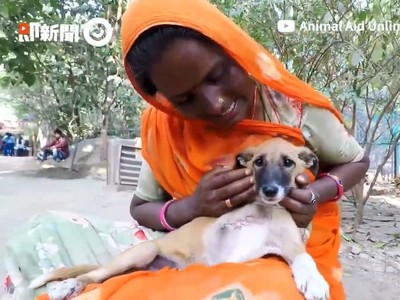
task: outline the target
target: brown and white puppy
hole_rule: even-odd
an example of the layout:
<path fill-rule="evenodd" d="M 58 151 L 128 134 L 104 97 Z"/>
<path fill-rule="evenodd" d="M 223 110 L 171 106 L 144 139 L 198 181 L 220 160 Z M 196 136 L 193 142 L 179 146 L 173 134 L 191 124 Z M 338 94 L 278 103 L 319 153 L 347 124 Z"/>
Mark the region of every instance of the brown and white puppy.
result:
<path fill-rule="evenodd" d="M 313 259 L 306 251 L 302 236 L 291 216 L 279 203 L 287 194 L 290 188 L 295 186 L 295 178 L 309 168 L 315 175 L 318 169 L 318 160 L 314 153 L 304 147 L 298 147 L 280 138 L 275 138 L 237 155 L 237 167 L 249 168 L 254 174 L 256 188 L 258 195 L 252 203 L 234 210 L 218 218 L 200 217 L 156 240 L 144 242 L 129 249 L 104 266 L 82 266 L 60 269 L 36 278 L 31 284 L 31 288 L 37 288 L 51 281 L 67 279 L 53 286 L 49 292 L 50 300 L 62 300 L 69 299 L 80 293 L 88 283 L 98 283 L 131 270 L 146 269 L 158 257 L 163 257 L 175 263 L 177 268 L 184 269 L 188 264 L 195 263 L 211 265 L 227 262 L 244 262 L 271 254 L 279 256 L 286 260 L 290 267 L 297 286 L 307 300 L 325 300 L 329 298 L 329 286 L 319 272 Z"/>

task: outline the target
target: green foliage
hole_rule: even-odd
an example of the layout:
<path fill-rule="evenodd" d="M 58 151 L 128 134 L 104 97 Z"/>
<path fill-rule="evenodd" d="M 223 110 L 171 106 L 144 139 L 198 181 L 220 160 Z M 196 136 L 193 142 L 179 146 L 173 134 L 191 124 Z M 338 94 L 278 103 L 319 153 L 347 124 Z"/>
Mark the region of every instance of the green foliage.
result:
<path fill-rule="evenodd" d="M 342 23 L 356 26 L 389 20 L 393 23 L 400 23 L 399 9 L 395 1 L 381 0 L 368 1 L 274 0 L 213 0 L 212 2 L 276 56 L 285 64 L 286 68 L 327 95 L 344 114 L 350 128 L 356 124 L 351 111 L 356 110 L 361 134 L 360 139 L 366 143 L 374 139 L 374 127 L 386 126 L 385 118 L 372 118 L 386 115 L 388 111 L 398 112 L 400 61 L 400 47 L 396 31 L 358 30 L 342 30 L 334 32 L 320 32 L 300 30 L 301 24 L 323 23 Z M 106 17 L 118 33 L 120 20 L 117 14 L 119 4 L 126 7 L 126 1 L 110 0 L 73 1 L 45 0 L 1 0 L 0 5 L 0 56 L 7 75 L 0 77 L 0 85 L 10 88 L 16 108 L 22 111 L 33 110 L 41 122 L 49 122 L 65 128 L 73 136 L 84 136 L 98 133 L 104 125 L 109 128 L 109 134 L 138 133 L 138 116 L 144 104 L 126 81 L 125 73 L 121 65 L 119 38 L 106 47 L 95 48 L 85 42 L 73 43 L 40 42 L 22 43 L 18 41 L 17 24 L 21 21 L 40 21 L 47 24 L 58 24 L 63 23 L 80 24 L 93 17 Z M 279 19 L 293 19 L 296 23 L 296 32 L 284 34 L 277 31 L 276 24 Z M 108 126 L 105 119 L 111 120 Z"/>
<path fill-rule="evenodd" d="M 395 23 L 400 24 L 400 10 L 396 2 L 385 0 L 363 1 L 345 0 L 341 1 L 263 0 L 214 0 L 213 2 L 232 18 L 254 38 L 282 61 L 287 69 L 328 96 L 344 114 L 350 127 L 359 125 L 359 138 L 364 145 L 372 142 L 380 131 L 387 131 L 387 125 L 383 117 L 374 119 L 371 115 L 388 116 L 393 119 L 399 110 L 400 83 L 398 79 L 400 74 L 400 46 L 397 31 L 391 25 Z M 302 25 L 313 24 L 340 24 L 344 24 L 340 31 L 302 31 Z M 296 24 L 296 31 L 292 33 L 281 33 L 277 31 L 277 22 L 281 19 L 293 19 Z M 374 30 L 377 23 L 386 24 L 385 30 Z M 355 108 L 357 112 L 357 124 L 352 112 Z M 387 112 L 395 110 L 395 114 L 387 115 Z"/>
<path fill-rule="evenodd" d="M 120 134 L 122 123 L 129 129 L 130 134 L 138 134 L 137 122 L 140 112 L 144 105 L 129 84 L 123 83 L 126 79 L 121 63 L 119 34 L 120 16 L 117 12 L 119 4 L 124 6 L 126 2 L 118 1 L 59 1 L 3 0 L 0 5 L 0 10 L 2 17 L 0 30 L 3 34 L 0 40 L 0 54 L 7 75 L 0 77 L 0 83 L 3 88 L 10 88 L 13 98 L 14 105 L 20 112 L 28 110 L 34 112 L 41 123 L 46 123 L 63 128 L 74 138 L 97 135 L 105 125 L 113 133 Z M 116 31 L 113 42 L 103 47 L 93 47 L 81 39 L 78 43 L 64 42 L 18 42 L 17 26 L 18 22 L 41 22 L 47 25 L 60 24 L 82 24 L 94 17 L 100 17 L 107 18 Z M 132 106 L 139 109 L 133 117 L 125 117 Z M 104 120 L 109 119 L 115 121 L 110 124 Z"/>

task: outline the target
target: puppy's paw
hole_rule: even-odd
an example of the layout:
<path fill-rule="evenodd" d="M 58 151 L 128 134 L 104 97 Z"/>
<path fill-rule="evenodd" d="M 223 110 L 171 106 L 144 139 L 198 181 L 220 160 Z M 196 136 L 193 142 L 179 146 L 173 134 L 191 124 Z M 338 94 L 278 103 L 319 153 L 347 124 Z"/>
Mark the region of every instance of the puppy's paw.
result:
<path fill-rule="evenodd" d="M 56 283 L 50 288 L 49 287 L 48 295 L 50 300 L 67 300 L 77 296 L 83 291 L 84 287 L 83 283 L 80 281 L 74 278 L 70 278 Z"/>
<path fill-rule="evenodd" d="M 305 253 L 296 257 L 292 263 L 291 268 L 293 275 L 297 288 L 301 291 L 304 296 L 306 300 L 329 300 L 329 285 L 323 277 L 319 272 L 313 259 L 309 254 Z"/>

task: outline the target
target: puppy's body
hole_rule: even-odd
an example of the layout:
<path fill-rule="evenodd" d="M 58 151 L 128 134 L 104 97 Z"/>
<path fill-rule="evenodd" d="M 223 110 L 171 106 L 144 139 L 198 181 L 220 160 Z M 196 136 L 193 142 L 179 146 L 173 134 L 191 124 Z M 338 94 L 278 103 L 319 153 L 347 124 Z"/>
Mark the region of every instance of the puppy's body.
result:
<path fill-rule="evenodd" d="M 205 217 L 197 218 L 178 229 L 156 240 L 144 242 L 129 249 L 105 265 L 94 269 L 82 269 L 78 266 L 70 269 L 60 269 L 48 274 L 42 275 L 31 283 L 32 288 L 38 287 L 55 280 L 66 279 L 71 286 L 69 294 L 65 292 L 65 281 L 62 290 L 56 286 L 48 292 L 51 300 L 63 300 L 80 293 L 88 283 L 99 282 L 133 269 L 146 269 L 158 255 L 174 262 L 178 268 L 182 269 L 193 263 L 213 265 L 225 262 L 239 263 L 259 258 L 271 253 L 280 256 L 287 261 L 291 268 L 296 284 L 307 300 L 328 299 L 329 291 L 329 286 L 318 271 L 315 263 L 311 257 L 306 251 L 302 236 L 290 214 L 278 204 L 287 193 L 288 188 L 295 185 L 295 177 L 303 172 L 305 168 L 315 168 L 315 157 L 308 148 L 296 147 L 282 139 L 273 139 L 256 148 L 250 150 L 238 156 L 238 165 L 251 169 L 254 173 L 256 189 L 259 195 L 255 202 L 236 209 L 216 219 Z M 67 279 L 77 275 L 76 279 Z"/>
<path fill-rule="evenodd" d="M 208 264 L 212 265 L 225 262 L 243 262 L 262 257 L 268 254 L 280 256 L 285 259 L 288 263 L 292 262 L 295 256 L 304 252 L 304 246 L 301 235 L 290 214 L 284 209 L 278 206 L 265 207 L 258 204 L 251 204 L 238 209 L 233 213 L 227 214 L 217 220 L 213 226 L 206 232 L 205 239 L 205 244 L 210 246 L 207 252 Z M 296 245 L 292 247 L 287 247 L 287 245 Z"/>

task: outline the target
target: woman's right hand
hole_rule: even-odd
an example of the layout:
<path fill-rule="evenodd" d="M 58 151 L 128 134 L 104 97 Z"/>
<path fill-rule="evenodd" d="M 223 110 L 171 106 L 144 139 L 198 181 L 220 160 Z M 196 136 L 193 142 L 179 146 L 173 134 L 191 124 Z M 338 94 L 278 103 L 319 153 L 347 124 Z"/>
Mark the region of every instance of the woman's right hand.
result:
<path fill-rule="evenodd" d="M 190 208 L 195 216 L 201 216 L 218 217 L 238 207 L 251 202 L 254 201 L 256 194 L 254 187 L 254 180 L 249 169 L 235 169 L 228 167 L 223 167 L 219 166 L 205 174 L 198 185 L 190 201 Z M 228 207 L 226 202 L 229 198 L 232 208 Z"/>

